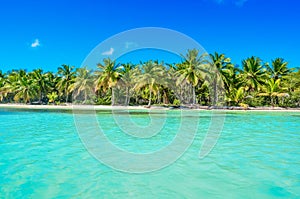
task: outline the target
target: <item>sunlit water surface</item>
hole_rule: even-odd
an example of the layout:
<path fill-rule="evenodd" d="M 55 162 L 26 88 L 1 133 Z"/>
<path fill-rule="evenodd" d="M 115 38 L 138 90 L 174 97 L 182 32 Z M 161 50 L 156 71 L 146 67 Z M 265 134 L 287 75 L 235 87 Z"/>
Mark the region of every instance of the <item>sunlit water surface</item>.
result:
<path fill-rule="evenodd" d="M 73 114 L 69 112 L 55 111 L 22 111 L 10 109 L 0 109 L 0 198 L 300 198 L 300 113 L 294 112 L 227 112 L 223 131 L 216 145 L 209 155 L 203 159 L 199 159 L 199 151 L 211 120 L 211 113 L 207 111 L 191 112 L 190 120 L 199 120 L 199 128 L 193 143 L 180 159 L 169 166 L 157 171 L 141 174 L 135 174 L 117 171 L 101 163 L 88 152 L 81 141 L 76 129 Z M 114 120 L 118 113 L 112 115 L 110 111 L 97 112 L 97 119 L 109 140 L 117 146 L 125 150 L 138 153 L 146 153 L 161 149 L 172 142 L 180 125 L 180 111 L 167 111 L 167 119 L 159 133 L 150 138 L 142 138 L 134 137 L 124 133 L 116 124 Z M 129 119 L 136 124 L 141 126 L 146 125 L 150 120 L 148 111 L 132 111 Z M 152 117 L 164 117 L 158 111 Z M 122 111 L 118 114 L 122 115 Z"/>

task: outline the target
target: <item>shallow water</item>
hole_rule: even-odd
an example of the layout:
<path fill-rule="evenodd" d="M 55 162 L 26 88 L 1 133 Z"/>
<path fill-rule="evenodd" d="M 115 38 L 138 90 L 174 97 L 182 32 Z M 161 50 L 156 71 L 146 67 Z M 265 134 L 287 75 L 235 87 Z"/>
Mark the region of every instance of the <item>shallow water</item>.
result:
<path fill-rule="evenodd" d="M 199 151 L 211 122 L 212 113 L 208 111 L 191 111 L 185 117 L 192 123 L 199 120 L 197 133 L 192 144 L 184 154 L 174 163 L 162 169 L 148 173 L 136 174 L 118 171 L 100 162 L 88 152 L 77 133 L 73 114 L 67 111 L 22 111 L 10 109 L 0 109 L 0 198 L 300 198 L 300 113 L 288 112 L 227 112 L 224 126 L 220 138 L 211 152 L 204 159 L 199 159 Z M 105 134 L 111 143 L 127 151 L 134 153 L 147 153 L 158 151 L 172 142 L 180 125 L 182 119 L 179 111 L 160 112 L 156 111 L 150 114 L 146 111 L 130 111 L 129 117 L 124 111 L 115 112 L 101 111 L 97 113 L 96 118 Z M 158 133 L 148 138 L 140 138 L 146 131 L 140 130 L 134 137 L 123 132 L 127 120 L 136 124 L 124 131 L 134 131 L 134 128 L 143 128 L 151 123 L 150 115 L 158 121 L 163 121 L 161 128 L 155 129 Z"/>

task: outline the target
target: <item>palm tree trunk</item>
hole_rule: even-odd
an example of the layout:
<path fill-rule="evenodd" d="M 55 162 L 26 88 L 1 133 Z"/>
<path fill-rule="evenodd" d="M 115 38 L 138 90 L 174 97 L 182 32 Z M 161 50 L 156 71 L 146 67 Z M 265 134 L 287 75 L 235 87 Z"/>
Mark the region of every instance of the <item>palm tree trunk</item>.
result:
<path fill-rule="evenodd" d="M 192 87 L 192 93 L 193 91 L 192 96 L 193 94 L 192 104 L 196 104 L 196 99 L 195 86 Z"/>
<path fill-rule="evenodd" d="M 201 97 L 199 97 L 198 104 L 201 105 Z"/>
<path fill-rule="evenodd" d="M 213 89 L 214 94 L 213 92 L 214 97 L 213 102 L 213 106 L 217 106 L 216 105 L 218 99 L 217 90 L 217 82 L 215 81 L 217 81 L 215 78 L 214 82 L 214 86 L 213 84 L 214 88 L 213 87 L 214 91 Z"/>
<path fill-rule="evenodd" d="M 181 102 L 184 102 L 182 92 L 182 86 L 180 86 L 179 91 L 179 97 Z"/>
<path fill-rule="evenodd" d="M 126 95 L 125 102 L 125 106 L 128 106 L 129 104 L 129 89 L 130 88 L 126 87 Z"/>
<path fill-rule="evenodd" d="M 165 90 L 163 90 L 163 103 L 165 104 L 169 104 L 169 100 L 167 94 Z"/>
<path fill-rule="evenodd" d="M 66 99 L 66 103 L 68 103 L 68 94 L 67 89 L 65 89 Z"/>
<path fill-rule="evenodd" d="M 42 92 L 40 90 L 39 92 L 39 103 L 41 103 L 42 96 Z"/>
<path fill-rule="evenodd" d="M 111 101 L 111 105 L 114 106 L 115 98 L 114 93 L 114 89 L 112 86 L 111 91 L 111 96 L 112 94 Z"/>
<path fill-rule="evenodd" d="M 84 92 L 85 97 L 84 102 L 85 104 L 87 100 L 87 92 Z"/>
<path fill-rule="evenodd" d="M 271 95 L 271 106 L 274 106 L 273 101 L 273 97 Z"/>
<path fill-rule="evenodd" d="M 148 107 L 152 106 L 151 105 L 151 102 L 152 94 L 151 90 L 149 90 L 150 94 L 149 92 L 149 98 Z"/>
<path fill-rule="evenodd" d="M 158 89 L 157 98 L 157 103 L 160 104 L 161 102 L 161 98 L 160 91 Z"/>

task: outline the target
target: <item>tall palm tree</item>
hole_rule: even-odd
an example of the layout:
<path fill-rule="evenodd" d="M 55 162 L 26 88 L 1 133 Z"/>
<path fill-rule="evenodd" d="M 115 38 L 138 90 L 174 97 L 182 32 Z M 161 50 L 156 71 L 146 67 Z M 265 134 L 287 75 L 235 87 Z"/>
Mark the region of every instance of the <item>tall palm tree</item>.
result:
<path fill-rule="evenodd" d="M 196 97 L 195 88 L 198 84 L 200 78 L 205 78 L 201 76 L 201 72 L 205 71 L 203 66 L 208 62 L 204 59 L 205 55 L 203 55 L 199 56 L 199 51 L 196 49 L 191 49 L 193 50 L 188 50 L 188 52 L 185 56 L 181 56 L 183 57 L 183 62 L 177 65 L 177 75 L 178 73 L 177 85 L 181 84 L 185 82 L 189 83 L 192 87 L 192 104 L 196 104 Z"/>
<path fill-rule="evenodd" d="M 117 64 L 116 65 L 116 61 L 109 58 L 105 58 L 103 61 L 103 65 L 102 63 L 99 63 L 97 66 L 98 68 L 95 73 L 96 75 L 96 82 L 95 80 L 96 87 L 96 91 L 101 90 L 105 91 L 106 93 L 107 89 L 111 89 L 112 96 L 111 103 L 113 106 L 115 102 L 114 92 L 114 88 L 118 81 L 120 76 L 119 66 L 121 65 Z"/>
<path fill-rule="evenodd" d="M 258 91 L 260 85 L 263 85 L 265 82 L 266 74 L 264 69 L 263 71 L 263 66 L 261 62 L 262 62 L 260 58 L 252 56 L 252 57 L 246 59 L 242 61 L 243 70 L 241 74 L 241 77 L 245 87 L 246 91 L 250 92 L 254 91 Z"/>
<path fill-rule="evenodd" d="M 218 54 L 216 51 L 214 54 L 210 54 L 210 56 L 212 63 L 217 71 L 216 70 L 216 74 L 212 75 L 216 78 L 213 79 L 213 89 L 214 87 L 213 94 L 213 104 L 215 105 L 218 100 L 218 90 L 222 90 L 224 85 L 224 87 L 227 97 L 231 91 L 232 87 L 236 78 L 235 76 L 237 71 L 237 70 L 231 62 L 231 59 L 225 56 L 225 54 Z M 222 86 L 220 87 L 222 88 L 218 88 L 218 85 Z M 219 75 L 222 78 L 218 78 Z"/>
<path fill-rule="evenodd" d="M 136 77 L 136 82 L 135 89 L 138 90 L 145 88 L 149 90 L 148 107 L 152 106 L 151 105 L 152 96 L 153 92 L 155 94 L 158 90 L 159 86 L 165 83 L 164 80 L 165 68 L 157 63 L 158 62 L 148 61 L 143 64 L 142 65 L 141 70 L 141 74 L 137 76 Z"/>
<path fill-rule="evenodd" d="M 83 100 L 82 104 L 86 103 L 88 98 L 94 91 L 94 76 L 92 72 L 85 67 L 86 68 L 79 68 L 76 70 L 76 74 L 75 83 L 71 86 L 71 90 L 74 91 L 74 97 L 76 98 L 82 95 L 84 100 Z"/>
<path fill-rule="evenodd" d="M 210 54 L 210 57 L 217 70 L 218 70 L 221 76 L 224 83 L 224 85 L 226 88 L 228 90 L 233 82 L 232 76 L 233 77 L 239 72 L 238 68 L 235 67 L 233 63 L 232 65 L 231 59 L 225 56 L 225 54 L 218 54 L 216 51 L 214 54 Z"/>
<path fill-rule="evenodd" d="M 50 72 L 48 72 L 44 74 L 47 81 L 48 87 L 47 93 L 49 93 L 53 91 L 57 92 L 58 94 L 58 89 L 56 85 L 57 85 L 59 81 L 58 82 L 59 78 L 58 79 L 57 74 Z"/>
<path fill-rule="evenodd" d="M 270 67 L 267 63 L 267 66 L 266 64 L 267 70 L 270 74 L 271 78 L 273 78 L 275 81 L 281 78 L 285 78 L 284 79 L 291 73 L 293 69 L 289 69 L 288 66 L 287 68 L 288 62 L 285 62 L 283 58 L 277 58 L 274 60 L 272 60 L 272 64 Z"/>
<path fill-rule="evenodd" d="M 65 97 L 65 102 L 68 103 L 69 101 L 70 92 L 70 88 L 74 82 L 75 76 L 74 66 L 71 66 L 63 64 L 62 66 L 58 68 L 58 72 L 57 72 L 60 78 L 57 84 L 58 89 L 60 90 Z"/>
<path fill-rule="evenodd" d="M 138 68 L 134 65 L 130 63 L 126 63 L 128 64 L 123 64 L 121 68 L 122 68 L 121 73 L 120 71 L 121 78 L 119 82 L 120 82 L 120 85 L 125 87 L 125 102 L 124 102 L 126 106 L 128 106 L 130 101 L 130 92 L 134 86 L 134 82 L 135 78 L 138 74 Z"/>
<path fill-rule="evenodd" d="M 36 85 L 39 98 L 39 102 L 43 101 L 42 100 L 46 95 L 50 85 L 50 83 L 47 78 L 47 75 L 43 73 L 43 70 L 41 69 L 37 69 L 35 70 L 34 70 L 29 74 L 32 78 L 34 81 L 34 82 Z"/>

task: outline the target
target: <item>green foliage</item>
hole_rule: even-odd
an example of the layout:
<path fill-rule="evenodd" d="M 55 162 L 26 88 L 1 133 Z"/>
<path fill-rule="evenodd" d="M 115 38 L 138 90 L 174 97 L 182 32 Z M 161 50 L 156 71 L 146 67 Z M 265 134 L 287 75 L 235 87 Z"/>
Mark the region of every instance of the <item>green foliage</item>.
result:
<path fill-rule="evenodd" d="M 110 105 L 111 103 L 111 97 L 109 96 L 107 96 L 103 98 L 97 98 L 95 102 L 96 105 Z"/>
<path fill-rule="evenodd" d="M 58 104 L 72 102 L 82 104 L 91 104 L 106 105 L 111 104 L 132 105 L 171 104 L 175 105 L 186 104 L 193 104 L 223 106 L 220 102 L 224 101 L 230 106 L 240 106 L 245 108 L 249 106 L 267 106 L 300 107 L 300 70 L 296 70 L 289 67 L 287 62 L 281 58 L 277 58 L 268 63 L 263 63 L 261 59 L 253 56 L 242 61 L 242 68 L 235 66 L 228 57 L 223 54 L 216 53 L 208 55 L 199 53 L 197 49 L 187 50 L 180 63 L 168 64 L 152 60 L 136 65 L 129 63 L 118 63 L 114 60 L 104 58 L 103 63 L 98 63 L 96 71 L 91 71 L 86 68 L 76 68 L 65 64 L 58 68 L 56 73 L 48 72 L 38 69 L 28 72 L 24 70 L 16 70 L 4 72 L 0 70 L 0 102 L 7 103 L 45 103 Z M 183 94 L 187 94 L 189 98 L 184 98 Z"/>
<path fill-rule="evenodd" d="M 173 101 L 173 105 L 177 105 L 176 106 L 181 104 L 180 100 L 176 99 Z"/>
<path fill-rule="evenodd" d="M 47 98 L 49 99 L 49 103 L 51 103 L 55 104 L 55 103 L 58 99 L 58 94 L 56 92 L 52 92 L 52 93 L 47 94 Z"/>

